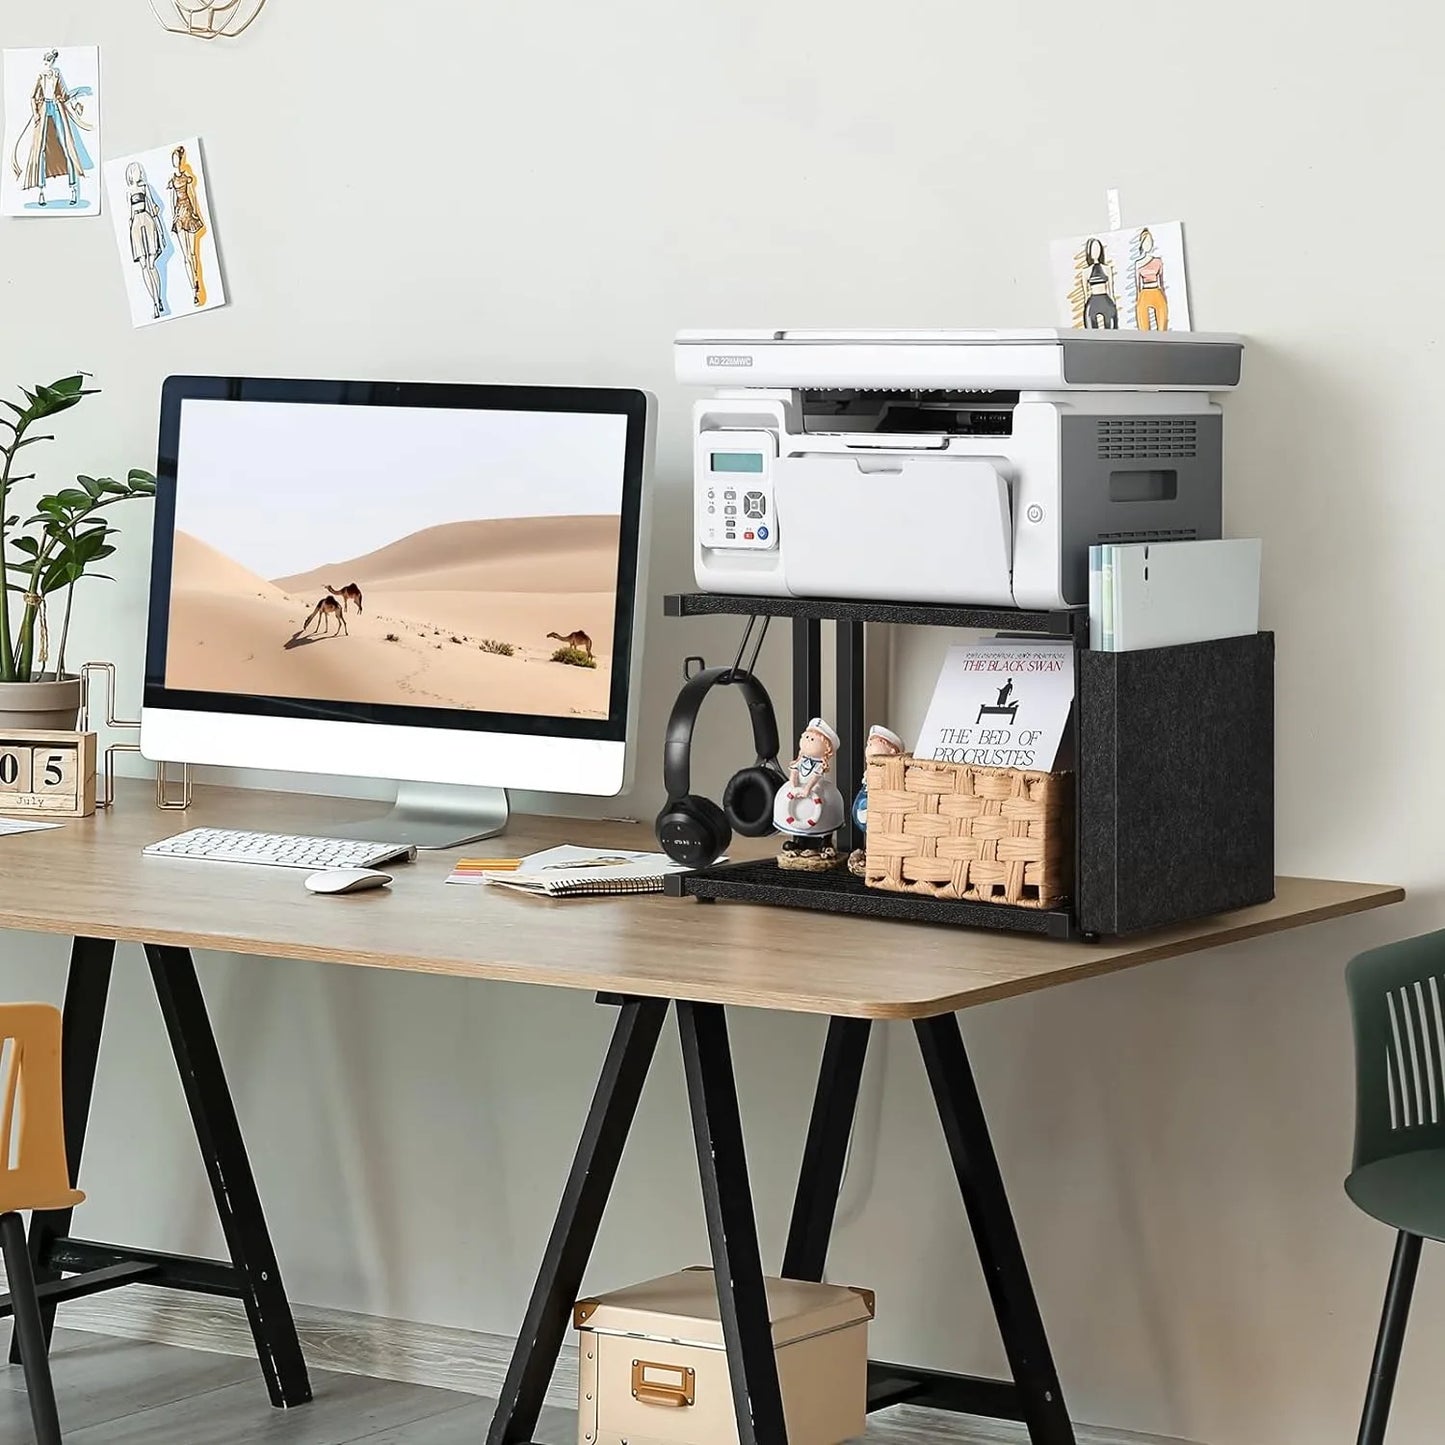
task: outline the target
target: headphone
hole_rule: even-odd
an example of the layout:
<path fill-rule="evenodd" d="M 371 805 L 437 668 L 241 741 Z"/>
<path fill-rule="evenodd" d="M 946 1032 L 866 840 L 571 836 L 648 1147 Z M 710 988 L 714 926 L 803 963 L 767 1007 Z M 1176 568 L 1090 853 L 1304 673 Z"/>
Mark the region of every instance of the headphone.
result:
<path fill-rule="evenodd" d="M 674 861 L 693 868 L 709 865 L 725 852 L 734 832 L 746 837 L 762 837 L 772 832 L 775 796 L 787 780 L 776 758 L 779 750 L 778 725 L 771 700 L 761 681 L 753 673 L 729 667 L 702 669 L 686 681 L 675 702 L 667 726 L 664 750 L 664 782 L 668 800 L 656 819 L 655 833 L 665 853 Z M 721 805 L 690 792 L 691 747 L 695 724 L 706 695 L 715 687 L 736 686 L 742 693 L 750 715 L 756 757 L 753 764 L 735 773 L 725 787 Z"/>

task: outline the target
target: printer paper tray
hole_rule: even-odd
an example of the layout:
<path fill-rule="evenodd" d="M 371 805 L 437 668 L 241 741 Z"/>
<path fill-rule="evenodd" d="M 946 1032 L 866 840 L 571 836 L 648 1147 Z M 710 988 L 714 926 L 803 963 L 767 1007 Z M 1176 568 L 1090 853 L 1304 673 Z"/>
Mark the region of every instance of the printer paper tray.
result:
<path fill-rule="evenodd" d="M 990 460 L 952 456 L 865 456 L 830 454 L 780 458 L 777 464 L 777 511 L 787 591 L 797 596 L 880 598 L 899 601 L 1012 606 L 1012 528 L 1008 484 Z"/>

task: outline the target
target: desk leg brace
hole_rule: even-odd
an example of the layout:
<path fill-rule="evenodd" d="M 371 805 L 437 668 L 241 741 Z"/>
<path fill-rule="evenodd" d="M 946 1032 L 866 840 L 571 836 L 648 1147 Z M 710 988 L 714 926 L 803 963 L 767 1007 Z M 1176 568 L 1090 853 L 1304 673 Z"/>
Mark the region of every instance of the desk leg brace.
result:
<path fill-rule="evenodd" d="M 870 1365 L 870 1411 L 905 1403 L 961 1413 L 1026 1422 L 1032 1445 L 1074 1445 L 1075 1441 L 962 1036 L 954 1014 L 916 1022 L 917 1036 L 1014 1380 L 1007 1382 L 880 1363 Z M 866 1021 L 836 1018 L 831 1021 L 798 1186 L 784 1266 L 784 1276 L 819 1281 L 823 1275 L 866 1056 L 870 1026 Z"/>
<path fill-rule="evenodd" d="M 147 944 L 146 953 L 187 1102 L 271 1401 L 278 1407 L 298 1406 L 313 1398 L 306 1367 L 234 1107 L 190 952 L 180 948 Z"/>
<path fill-rule="evenodd" d="M 619 1016 L 509 1368 L 488 1436 L 488 1445 L 518 1445 L 532 1440 L 580 1290 L 668 1008 L 667 1000 L 628 999 L 621 1002 Z"/>
<path fill-rule="evenodd" d="M 724 1009 L 721 1005 L 679 1002 L 677 1008 L 704 1204 L 741 1445 L 787 1445 L 784 1415 Z"/>

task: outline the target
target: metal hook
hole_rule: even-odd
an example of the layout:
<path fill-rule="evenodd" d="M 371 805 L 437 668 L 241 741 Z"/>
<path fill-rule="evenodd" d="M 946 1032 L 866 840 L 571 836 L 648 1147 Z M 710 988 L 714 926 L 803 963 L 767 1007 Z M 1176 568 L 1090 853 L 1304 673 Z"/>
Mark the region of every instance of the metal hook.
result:
<path fill-rule="evenodd" d="M 750 615 L 747 620 L 744 632 L 736 655 L 729 671 L 729 682 L 741 674 L 754 675 L 771 619 L 768 615 Z M 751 642 L 751 653 L 745 667 L 743 663 L 744 654 L 748 651 Z M 759 623 L 757 635 L 753 641 L 753 631 Z"/>

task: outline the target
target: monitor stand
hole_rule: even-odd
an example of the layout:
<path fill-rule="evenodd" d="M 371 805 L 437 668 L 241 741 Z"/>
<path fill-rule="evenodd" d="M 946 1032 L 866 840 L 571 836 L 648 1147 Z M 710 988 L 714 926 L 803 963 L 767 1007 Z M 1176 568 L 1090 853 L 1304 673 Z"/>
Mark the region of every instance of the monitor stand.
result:
<path fill-rule="evenodd" d="M 509 804 L 506 789 L 403 782 L 399 784 L 396 801 L 389 811 L 379 816 L 317 829 L 322 835 L 393 843 L 410 843 L 423 850 L 439 850 L 452 848 L 502 833 L 509 820 Z"/>

